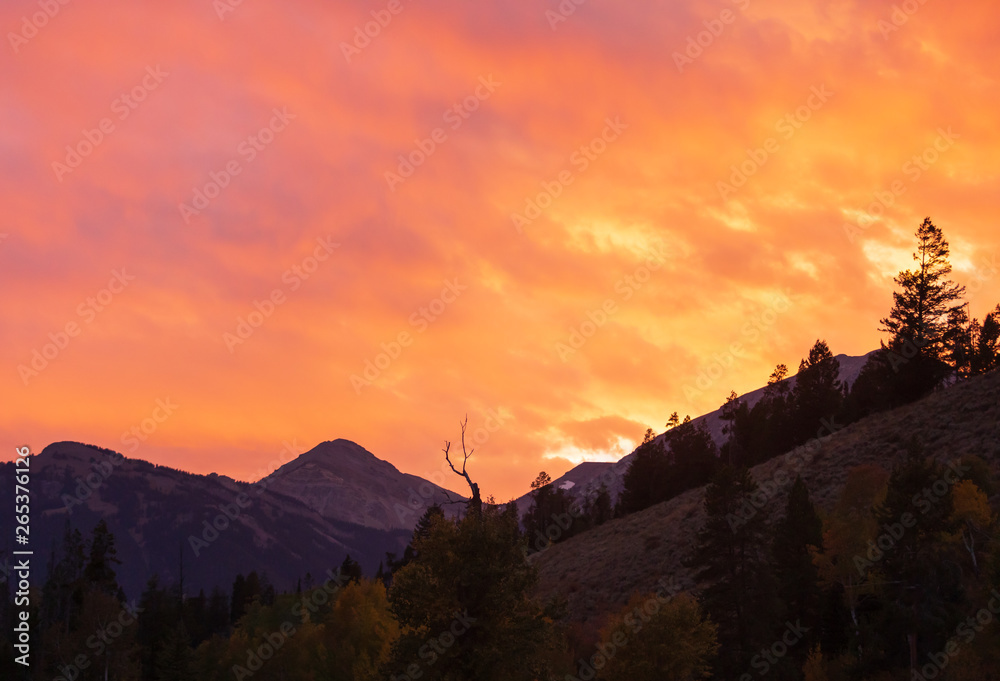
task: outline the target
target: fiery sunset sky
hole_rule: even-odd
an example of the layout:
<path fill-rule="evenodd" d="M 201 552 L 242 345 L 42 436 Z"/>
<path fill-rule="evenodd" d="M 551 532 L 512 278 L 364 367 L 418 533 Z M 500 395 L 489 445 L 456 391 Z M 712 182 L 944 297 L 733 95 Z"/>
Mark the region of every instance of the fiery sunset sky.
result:
<path fill-rule="evenodd" d="M 910 266 L 915 227 L 928 215 L 950 240 L 955 280 L 968 285 L 972 314 L 980 318 L 1000 300 L 998 206 L 1000 195 L 1000 9 L 989 3 L 791 0 L 452 2 L 429 0 L 126 3 L 16 0 L 0 5 L 6 52 L 0 60 L 0 164 L 3 379 L 0 428 L 9 447 L 79 440 L 177 468 L 255 480 L 277 463 L 326 439 L 350 438 L 404 471 L 428 477 L 441 469 L 443 440 L 457 440 L 465 413 L 476 451 L 469 468 L 486 493 L 503 500 L 522 494 L 540 469 L 557 476 L 581 460 L 613 460 L 630 451 L 648 426 L 660 432 L 672 410 L 694 416 L 719 407 L 729 392 L 759 388 L 779 361 L 793 369 L 818 337 L 836 353 L 859 355 L 877 347 L 897 270 Z"/>

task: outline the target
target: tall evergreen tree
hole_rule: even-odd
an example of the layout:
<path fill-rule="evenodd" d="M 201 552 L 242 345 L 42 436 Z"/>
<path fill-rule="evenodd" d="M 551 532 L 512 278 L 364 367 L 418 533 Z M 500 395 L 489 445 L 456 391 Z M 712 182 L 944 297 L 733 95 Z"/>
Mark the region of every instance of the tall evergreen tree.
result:
<path fill-rule="evenodd" d="M 821 593 L 818 570 L 812 559 L 812 551 L 822 551 L 822 522 L 809 498 L 809 491 L 799 475 L 790 490 L 784 518 L 776 525 L 772 552 L 775 577 L 781 585 L 781 598 L 784 602 L 787 616 L 793 621 L 798 621 L 809 630 L 805 642 L 796 645 L 791 655 L 801 665 L 820 631 Z"/>
<path fill-rule="evenodd" d="M 89 553 L 88 562 L 84 571 L 84 576 L 90 586 L 112 596 L 118 596 L 121 592 L 121 588 L 118 583 L 114 566 L 121 563 L 117 556 L 117 552 L 114 535 L 110 531 L 105 521 L 101 519 L 93 531 L 89 546 Z"/>
<path fill-rule="evenodd" d="M 670 431 L 665 437 L 667 445 L 669 466 L 665 475 L 665 488 L 658 501 L 666 500 L 689 489 L 700 486 L 709 482 L 718 464 L 719 452 L 714 440 L 704 424 L 696 425 L 687 417 L 682 424 Z"/>
<path fill-rule="evenodd" d="M 602 483 L 593 498 L 589 500 L 587 514 L 590 526 L 595 527 L 601 525 L 609 520 L 613 517 L 613 510 L 610 493 L 606 485 Z"/>
<path fill-rule="evenodd" d="M 566 539 L 580 530 L 579 514 L 571 514 L 570 510 L 574 500 L 562 489 L 555 488 L 551 483 L 551 478 L 542 471 L 532 484 L 532 501 L 524 516 L 523 525 L 530 544 L 534 549 L 540 549 L 549 543 L 553 543 Z"/>
<path fill-rule="evenodd" d="M 839 380 L 840 365 L 825 341 L 817 340 L 806 358 L 801 361 L 792 394 L 794 419 L 793 426 L 797 434 L 796 445 L 815 437 L 821 426 L 822 420 L 834 417 L 840 408 L 843 397 L 843 387 Z"/>
<path fill-rule="evenodd" d="M 972 326 L 965 306 L 950 309 L 948 313 L 943 339 L 945 350 L 944 358 L 955 372 L 958 378 L 967 378 L 972 372 L 973 345 Z"/>
<path fill-rule="evenodd" d="M 881 330 L 890 334 L 886 345 L 891 354 L 892 367 L 899 375 L 897 390 L 902 401 L 909 401 L 919 398 L 937 386 L 945 376 L 947 369 L 946 330 L 949 315 L 961 308 L 960 300 L 965 292 L 965 287 L 956 284 L 947 278 L 952 269 L 949 259 L 950 251 L 942 230 L 935 226 L 928 216 L 916 231 L 917 249 L 912 258 L 918 263 L 917 269 L 900 272 L 894 280 L 899 289 L 893 293 L 894 303 L 889 315 L 881 320 Z"/>
<path fill-rule="evenodd" d="M 974 319 L 970 336 L 971 355 L 970 360 L 970 373 L 974 375 L 982 374 L 995 370 L 1000 364 L 1000 304 L 995 309 L 985 317 L 981 325 Z"/>
<path fill-rule="evenodd" d="M 643 443 L 637 448 L 623 477 L 623 489 L 618 500 L 618 514 L 629 514 L 646 508 L 660 500 L 661 491 L 667 484 L 668 457 L 664 445 L 664 439 L 662 438 Z M 677 432 L 675 428 L 667 433 Z"/>
<path fill-rule="evenodd" d="M 348 553 L 342 563 L 339 570 L 339 574 L 351 582 L 358 583 L 363 576 L 363 572 L 360 564 L 352 559 Z"/>
<path fill-rule="evenodd" d="M 698 570 L 698 578 L 708 585 L 704 590 L 703 605 L 717 626 L 720 649 L 717 672 L 720 678 L 735 679 L 748 670 L 753 655 L 773 642 L 775 633 L 776 587 L 767 563 L 767 545 L 764 513 L 752 504 L 759 487 L 748 471 L 723 466 L 705 491 L 706 522 L 699 532 L 696 549 L 689 563 Z"/>

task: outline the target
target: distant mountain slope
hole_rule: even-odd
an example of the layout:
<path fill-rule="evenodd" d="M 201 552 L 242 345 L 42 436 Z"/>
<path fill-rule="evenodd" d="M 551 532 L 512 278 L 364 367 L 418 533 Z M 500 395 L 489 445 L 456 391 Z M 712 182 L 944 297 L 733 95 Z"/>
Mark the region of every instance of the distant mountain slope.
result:
<path fill-rule="evenodd" d="M 651 590 L 660 578 L 673 577 L 685 588 L 696 586 L 688 569 L 680 561 L 689 556 L 705 517 L 703 508 L 704 486 L 632 515 L 606 523 L 532 556 L 540 569 L 539 593 L 543 596 L 559 595 L 568 599 L 569 619 L 592 627 L 608 612 L 623 605 L 631 592 Z M 904 458 L 903 443 L 914 435 L 939 459 L 948 460 L 967 454 L 977 454 L 997 467 L 1000 463 L 1000 372 L 992 372 L 939 391 L 916 403 L 866 418 L 826 438 L 811 463 L 800 471 L 814 501 L 821 509 L 830 510 L 843 488 L 849 468 L 873 462 L 887 468 Z M 788 456 L 780 456 L 751 469 L 757 481 L 771 481 L 780 469 L 794 480 L 798 458 L 804 451 L 801 447 Z M 765 506 L 773 521 L 780 516 L 787 501 L 788 484 Z"/>
<path fill-rule="evenodd" d="M 565 490 L 574 497 L 579 495 L 581 491 L 598 489 L 602 480 L 611 480 L 613 464 L 608 462 L 585 462 L 578 465 L 552 482 L 553 488 Z M 519 515 L 523 516 L 530 506 L 532 499 L 532 493 L 530 492 L 515 500 Z"/>
<path fill-rule="evenodd" d="M 352 442 L 339 440 L 321 444 L 254 485 L 214 474 L 202 476 L 123 457 L 109 450 L 72 442 L 53 443 L 31 459 L 31 548 L 36 551 L 34 579 L 41 583 L 52 547 L 61 541 L 67 520 L 86 537 L 102 517 L 115 535 L 120 560 L 119 579 L 130 598 L 138 596 L 150 575 L 157 574 L 167 582 L 178 580 L 181 555 L 187 592 L 218 585 L 228 590 L 236 573 L 265 570 L 277 588 L 288 589 L 309 570 L 317 578 L 350 555 L 371 575 L 388 550 L 400 555 L 410 539 L 412 528 L 424 510 L 411 504 L 408 515 L 393 506 L 406 503 L 409 490 L 423 490 L 436 499 L 442 490 L 421 478 L 405 475 Z M 13 508 L 13 463 L 0 464 L 0 506 Z M 2 538 L 0 544 L 9 554 L 11 537 Z"/>
<path fill-rule="evenodd" d="M 323 517 L 382 530 L 411 530 L 426 508 L 434 503 L 441 504 L 463 498 L 417 476 L 402 473 L 390 463 L 380 459 L 356 443 L 342 439 L 322 443 L 278 469 L 263 480 L 269 490 L 298 500 Z M 451 505 L 445 508 L 459 509 L 459 505 Z"/>

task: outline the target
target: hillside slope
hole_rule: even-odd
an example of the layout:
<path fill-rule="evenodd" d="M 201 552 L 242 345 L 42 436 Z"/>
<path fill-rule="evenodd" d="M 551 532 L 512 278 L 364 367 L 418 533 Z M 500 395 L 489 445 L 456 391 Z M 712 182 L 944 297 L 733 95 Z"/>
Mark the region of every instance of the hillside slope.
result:
<path fill-rule="evenodd" d="M 557 486 L 567 490 L 572 498 L 587 498 L 595 496 L 602 483 L 607 487 L 614 504 L 623 488 L 624 475 L 634 455 L 634 451 L 614 463 L 583 462 L 552 482 Z M 851 356 L 841 354 L 835 356 L 840 366 L 838 378 L 848 386 L 853 384 L 871 353 L 865 355 Z M 692 419 L 694 425 L 705 428 L 719 447 L 726 441 L 723 431 L 722 409 L 720 408 Z M 767 386 L 739 395 L 739 400 L 752 408 L 764 395 Z M 532 498 L 530 491 L 515 500 L 521 516 L 529 508 Z M 783 380 L 789 390 L 793 389 L 796 381 L 796 374 Z M 654 440 L 662 439 L 665 433 L 660 433 Z"/>
<path fill-rule="evenodd" d="M 621 607 L 633 591 L 650 591 L 661 578 L 672 578 L 684 588 L 696 587 L 690 571 L 681 562 L 689 556 L 705 517 L 703 508 L 704 486 L 635 514 L 612 521 L 553 546 L 533 557 L 540 571 L 539 594 L 544 597 L 557 595 L 567 598 L 569 621 L 596 626 L 609 611 Z M 966 454 L 976 454 L 997 466 L 1000 461 L 1000 372 L 992 372 L 935 393 L 918 402 L 889 412 L 870 416 L 821 440 L 808 465 L 799 464 L 808 445 L 754 467 L 752 473 L 758 482 L 774 480 L 777 472 L 784 471 L 793 481 L 799 467 L 815 504 L 822 510 L 831 510 L 845 483 L 849 468 L 870 462 L 888 468 L 905 457 L 903 443 L 914 435 L 940 460 L 950 460 Z M 790 483 L 781 488 L 764 508 L 773 522 L 783 512 Z"/>

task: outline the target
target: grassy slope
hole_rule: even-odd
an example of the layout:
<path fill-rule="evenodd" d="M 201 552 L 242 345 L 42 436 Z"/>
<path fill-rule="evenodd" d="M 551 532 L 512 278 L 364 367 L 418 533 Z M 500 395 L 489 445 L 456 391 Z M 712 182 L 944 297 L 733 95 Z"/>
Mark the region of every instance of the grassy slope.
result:
<path fill-rule="evenodd" d="M 544 597 L 558 595 L 567 599 L 569 620 L 591 630 L 600 625 L 608 612 L 624 605 L 631 593 L 650 591 L 662 577 L 671 577 L 684 588 L 696 587 L 690 571 L 682 566 L 682 560 L 688 556 L 704 519 L 704 486 L 627 517 L 609 522 L 548 549 L 535 557 L 540 573 L 539 594 Z M 771 481 L 779 469 L 789 473 L 792 480 L 798 467 L 820 511 L 832 508 L 846 480 L 847 470 L 860 464 L 875 463 L 888 468 L 904 457 L 903 444 L 912 433 L 940 460 L 947 460 L 974 453 L 991 462 L 995 469 L 1000 461 L 1000 372 L 992 372 L 931 395 L 915 404 L 865 418 L 825 439 L 807 466 L 795 466 L 802 449 L 754 467 L 751 471 L 758 482 Z M 790 483 L 779 490 L 763 509 L 773 522 L 785 506 Z"/>

